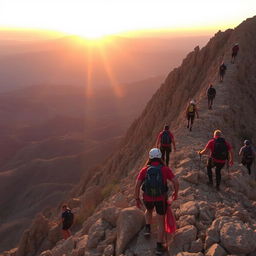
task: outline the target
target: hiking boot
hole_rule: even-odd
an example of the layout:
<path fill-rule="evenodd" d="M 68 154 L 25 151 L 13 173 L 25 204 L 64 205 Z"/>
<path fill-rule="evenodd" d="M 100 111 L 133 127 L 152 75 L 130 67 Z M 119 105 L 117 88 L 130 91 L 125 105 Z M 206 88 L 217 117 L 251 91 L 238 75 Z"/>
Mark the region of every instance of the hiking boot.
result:
<path fill-rule="evenodd" d="M 191 126 L 189 130 L 192 131 L 192 127 Z"/>
<path fill-rule="evenodd" d="M 151 230 L 150 225 L 146 225 L 144 231 L 144 235 L 145 237 L 149 237 L 151 234 Z"/>
<path fill-rule="evenodd" d="M 157 255 L 161 255 L 165 252 L 167 251 L 167 247 L 159 243 L 157 243 L 156 254 Z"/>
<path fill-rule="evenodd" d="M 189 125 L 187 125 L 187 128 L 189 128 Z"/>
<path fill-rule="evenodd" d="M 220 186 L 218 185 L 216 185 L 216 190 L 219 191 L 220 191 Z"/>

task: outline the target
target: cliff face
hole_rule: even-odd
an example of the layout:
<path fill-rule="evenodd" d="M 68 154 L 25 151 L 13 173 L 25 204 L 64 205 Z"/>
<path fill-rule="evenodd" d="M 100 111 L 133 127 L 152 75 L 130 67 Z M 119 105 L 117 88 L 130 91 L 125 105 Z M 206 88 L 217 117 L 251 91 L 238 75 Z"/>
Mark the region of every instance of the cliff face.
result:
<path fill-rule="evenodd" d="M 189 53 L 179 68 L 174 69 L 154 95 L 139 118 L 132 124 L 120 146 L 119 150 L 102 166 L 96 169 L 90 179 L 83 180 L 72 193 L 72 198 L 69 202 L 75 209 L 77 216 L 81 217 L 80 230 L 66 242 L 60 242 L 52 251 L 46 251 L 40 255 L 60 255 L 64 252 L 68 255 L 122 255 L 152 255 L 153 237 L 150 242 L 144 240 L 140 230 L 143 224 L 142 213 L 134 208 L 133 191 L 135 177 L 139 169 L 147 159 L 148 150 L 155 144 L 157 135 L 165 123 L 170 123 L 171 129 L 176 136 L 178 152 L 172 155 L 171 165 L 180 182 L 179 200 L 172 205 L 177 219 L 178 229 L 170 245 L 170 255 L 189 255 L 193 256 L 212 255 L 256 255 L 256 223 L 255 219 L 256 193 L 256 184 L 242 167 L 238 165 L 238 157 L 233 168 L 228 172 L 223 171 L 223 177 L 221 191 L 217 192 L 206 185 L 207 178 L 204 166 L 206 159 L 200 164 L 196 151 L 202 148 L 212 135 L 212 131 L 217 128 L 223 130 L 226 139 L 230 141 L 235 151 L 240 147 L 243 140 L 248 138 L 255 142 L 256 109 L 255 98 L 256 93 L 255 60 L 256 36 L 254 32 L 256 27 L 256 17 L 245 21 L 235 29 L 217 33 L 203 49 L 196 47 L 193 52 Z M 52 245 L 49 241 L 53 231 L 49 228 L 49 232 L 37 231 L 45 234 L 40 239 L 24 234 L 17 252 L 17 256 L 38 255 Z M 184 117 L 187 104 L 193 97 L 198 103 L 200 118 L 196 120 L 193 132 L 187 131 Z M 206 91 L 209 83 L 213 83 L 218 91 L 213 111 L 207 110 Z M 218 68 L 223 59 L 227 65 L 227 72 L 223 83 L 218 83 Z M 239 42 L 240 50 L 235 64 L 230 64 L 231 48 L 235 42 Z M 31 243 L 40 245 L 31 248 Z M 36 229 L 32 225 L 31 230 Z"/>

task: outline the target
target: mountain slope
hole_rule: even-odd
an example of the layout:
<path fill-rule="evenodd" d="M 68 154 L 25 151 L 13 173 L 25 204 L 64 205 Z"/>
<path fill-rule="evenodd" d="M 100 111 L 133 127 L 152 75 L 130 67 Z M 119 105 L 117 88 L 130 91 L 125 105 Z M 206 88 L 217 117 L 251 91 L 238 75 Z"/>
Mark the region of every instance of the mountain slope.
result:
<path fill-rule="evenodd" d="M 189 255 L 193 256 L 212 255 L 229 255 L 233 254 L 251 256 L 256 254 L 255 236 L 256 232 L 255 210 L 256 202 L 256 184 L 238 164 L 237 157 L 235 165 L 229 172 L 223 171 L 223 177 L 221 191 L 217 192 L 206 185 L 207 177 L 202 163 L 200 163 L 196 151 L 202 148 L 211 136 L 214 129 L 218 128 L 222 130 L 227 140 L 231 142 L 235 152 L 240 147 L 244 137 L 255 141 L 254 129 L 255 125 L 255 84 L 255 55 L 256 39 L 254 31 L 256 26 L 256 17 L 245 21 L 235 29 L 217 33 L 201 51 L 198 47 L 185 58 L 181 66 L 170 73 L 162 86 L 154 95 L 141 115 L 131 126 L 118 151 L 113 154 L 104 165 L 94 170 L 95 174 L 90 180 L 83 180 L 73 192 L 73 198 L 68 201 L 75 208 L 77 216 L 89 216 L 94 209 L 94 214 L 83 222 L 76 225 L 82 229 L 65 242 L 60 242 L 50 251 L 46 251 L 40 255 L 60 255 L 64 253 L 68 255 L 119 255 L 123 252 L 127 255 L 152 255 L 153 237 L 150 243 L 142 237 L 142 233 L 137 234 L 143 224 L 142 212 L 128 207 L 134 205 L 133 192 L 135 177 L 141 167 L 146 160 L 148 150 L 155 144 L 156 136 L 166 122 L 170 123 L 176 137 L 178 152 L 172 156 L 172 165 L 180 183 L 179 199 L 173 205 L 179 228 L 170 244 L 170 255 Z M 46 218 L 42 216 L 37 218 L 31 228 L 22 237 L 17 252 L 17 256 L 32 255 L 38 255 L 44 250 L 51 248 L 45 244 L 50 238 L 54 228 Z M 195 98 L 199 106 L 200 119 L 196 121 L 193 133 L 187 130 L 184 118 L 186 105 L 191 98 Z M 217 96 L 213 111 L 207 111 L 205 93 L 210 82 L 216 84 Z M 218 84 L 218 68 L 223 58 L 228 64 L 228 68 L 224 83 Z M 239 55 L 235 65 L 229 64 L 232 45 L 238 41 L 240 45 Z M 48 223 L 52 227 L 47 230 L 40 228 L 39 224 L 44 222 Z M 38 246 L 31 248 L 31 244 L 37 244 Z M 220 254 L 213 254 L 217 249 Z"/>
<path fill-rule="evenodd" d="M 34 215 L 46 208 L 55 207 L 58 202 L 67 196 L 67 194 L 81 178 L 88 179 L 91 175 L 89 170 L 98 165 L 116 148 L 126 128 L 151 96 L 153 92 L 161 83 L 162 77 L 156 77 L 131 84 L 120 85 L 123 95 L 118 99 L 112 90 L 98 90 L 95 95 L 89 98 L 85 96 L 84 88 L 80 87 L 47 85 L 35 86 L 0 94 L 0 118 L 2 122 L 0 129 L 0 204 L 2 208 L 0 215 L 0 251 L 7 249 L 16 245 L 25 228 L 30 225 Z M 138 100 L 139 96 L 133 96 L 135 88 L 138 94 L 143 94 L 145 98 Z"/>

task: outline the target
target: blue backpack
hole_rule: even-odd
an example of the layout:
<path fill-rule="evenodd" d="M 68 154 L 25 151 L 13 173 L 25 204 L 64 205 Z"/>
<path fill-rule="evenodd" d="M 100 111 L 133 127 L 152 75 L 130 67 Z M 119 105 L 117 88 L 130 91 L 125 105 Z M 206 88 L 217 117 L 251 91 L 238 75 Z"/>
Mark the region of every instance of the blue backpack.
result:
<path fill-rule="evenodd" d="M 172 143 L 171 137 L 169 131 L 164 131 L 161 138 L 161 144 L 166 145 L 171 145 L 171 141 Z"/>
<path fill-rule="evenodd" d="M 168 185 L 164 184 L 162 173 L 162 170 L 161 170 L 163 166 L 161 165 L 157 165 L 159 166 L 149 166 L 147 170 L 144 182 L 142 188 L 146 195 L 153 197 L 157 197 L 162 195 L 166 193 L 167 191 L 167 186 Z"/>

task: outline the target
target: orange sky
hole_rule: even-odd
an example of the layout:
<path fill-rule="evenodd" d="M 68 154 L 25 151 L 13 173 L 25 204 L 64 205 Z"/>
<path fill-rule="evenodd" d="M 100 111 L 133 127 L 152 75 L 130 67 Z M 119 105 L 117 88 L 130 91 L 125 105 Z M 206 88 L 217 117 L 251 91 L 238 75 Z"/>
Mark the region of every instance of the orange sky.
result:
<path fill-rule="evenodd" d="M 111 34 L 121 33 L 134 30 L 167 29 L 175 32 L 190 31 L 194 33 L 205 33 L 236 26 L 245 19 L 256 14 L 256 0 L 214 0 L 216 1 L 203 0 L 99 0 L 1 0 L 0 5 L 0 27 L 14 28 L 30 28 L 55 30 L 72 34 L 93 38 Z"/>

